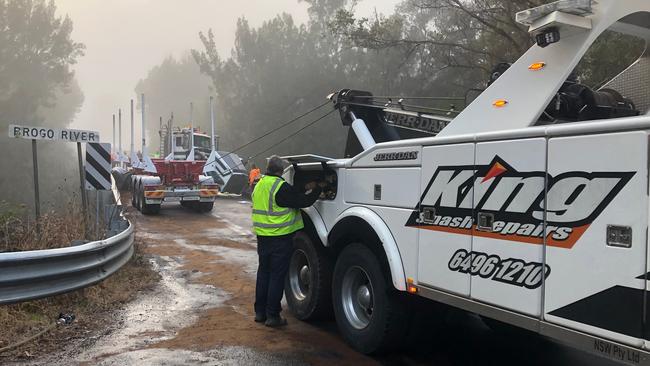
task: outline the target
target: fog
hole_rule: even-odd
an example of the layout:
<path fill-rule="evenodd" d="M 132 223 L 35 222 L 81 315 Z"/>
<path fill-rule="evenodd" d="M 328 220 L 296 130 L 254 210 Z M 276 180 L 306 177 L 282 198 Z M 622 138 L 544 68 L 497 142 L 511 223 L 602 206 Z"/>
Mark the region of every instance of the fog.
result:
<path fill-rule="evenodd" d="M 52 14 L 49 0 L 0 0 L 0 125 L 4 130 L 10 124 L 67 127 L 99 131 L 103 142 L 112 142 L 112 116 L 121 108 L 123 112 L 122 145 L 126 151 L 129 147 L 129 100 L 138 98 L 135 88 L 170 57 L 194 67 L 182 88 L 176 88 L 178 81 L 163 81 L 162 88 L 168 91 L 165 100 L 159 97 L 157 110 L 147 115 L 150 142 L 155 143 L 157 136 L 151 136 L 159 117 L 174 111 L 179 123 L 189 121 L 189 102 L 203 110 L 195 113 L 197 125 L 206 125 L 206 102 L 210 94 L 216 94 L 213 75 L 201 75 L 190 53 L 193 49 L 205 51 L 198 33 L 212 30 L 216 50 L 224 61 L 229 58 L 235 42 L 239 19 L 245 18 L 252 33 L 280 14 L 290 14 L 292 26 L 287 35 L 301 34 L 307 42 L 319 42 L 309 34 L 328 31 L 324 20 L 319 31 L 300 28 L 309 22 L 309 3 L 296 0 L 242 0 L 237 2 L 217 0 L 54 0 L 56 11 Z M 251 109 L 256 114 L 248 116 L 230 100 L 218 100 L 216 119 L 230 124 L 231 130 L 218 131 L 228 148 L 242 141 L 247 141 L 274 126 L 252 124 L 265 115 L 281 122 L 311 106 L 293 103 L 307 92 L 294 87 L 267 104 L 245 105 L 243 110 Z M 38 144 L 42 204 L 50 208 L 79 199 L 79 186 L 74 143 L 44 142 Z M 0 212 L 4 203 L 33 205 L 32 176 L 30 143 L 26 140 L 10 139 L 4 131 L 0 136 L 0 151 L 5 157 L 0 162 Z M 338 61 L 313 58 L 304 47 L 291 59 L 275 58 L 273 66 L 265 70 L 265 75 L 283 75 L 280 84 L 293 79 L 297 85 L 308 85 L 315 73 L 321 69 L 321 80 L 335 80 L 330 73 Z M 354 7 L 356 15 L 373 17 L 375 13 L 391 14 L 400 0 L 359 1 Z M 319 100 L 336 87 L 343 87 L 337 82 L 325 83 L 311 91 Z M 266 52 L 275 52 L 277 42 L 284 42 L 281 36 L 263 45 Z M 140 114 L 136 112 L 136 150 L 140 147 Z M 305 65 L 316 69 L 299 75 L 292 68 Z M 354 1 L 328 0 L 312 4 L 350 4 Z M 266 87 L 265 97 L 274 95 L 275 80 Z M 292 109 L 271 111 L 269 106 L 292 105 Z M 147 99 L 147 106 L 155 107 L 156 94 Z M 243 86 L 235 94 L 245 95 L 251 91 Z M 305 43 L 299 41 L 287 46 L 296 49 Z M 175 110 L 167 107 L 170 99 L 175 101 Z M 277 67 L 284 67 L 285 74 L 276 73 Z M 287 153 L 296 145 L 286 144 Z M 266 30 L 272 35 L 276 28 L 271 27 Z M 231 89 L 239 89 L 239 84 L 234 83 Z M 321 62 L 329 63 L 327 71 Z M 249 71 L 242 69 L 239 74 L 244 75 Z M 231 110 L 228 119 L 225 110 Z"/>
<path fill-rule="evenodd" d="M 285 12 L 292 15 L 296 22 L 307 22 L 307 4 L 296 0 L 248 0 L 236 1 L 214 0 L 193 0 L 189 1 L 173 0 L 55 0 L 60 15 L 68 14 L 74 23 L 73 39 L 86 45 L 86 54 L 73 69 L 86 99 L 72 126 L 74 128 L 99 130 L 105 142 L 112 142 L 112 115 L 119 107 L 128 116 L 129 100 L 136 97 L 134 89 L 138 81 L 146 76 L 148 71 L 168 56 L 181 57 L 194 48 L 201 48 L 198 32 L 213 29 L 219 53 L 228 56 L 233 45 L 237 19 L 244 16 L 254 28 L 279 13 Z M 376 12 L 389 14 L 399 1 L 393 0 L 361 1 L 355 8 L 358 14 L 371 16 Z M 128 117 L 123 120 L 123 148 L 129 148 Z M 136 114 L 136 148 L 139 144 L 140 117 Z M 188 109 L 175 112 L 187 121 L 189 113 Z M 148 118 L 157 120 L 159 116 L 148 116 Z"/>

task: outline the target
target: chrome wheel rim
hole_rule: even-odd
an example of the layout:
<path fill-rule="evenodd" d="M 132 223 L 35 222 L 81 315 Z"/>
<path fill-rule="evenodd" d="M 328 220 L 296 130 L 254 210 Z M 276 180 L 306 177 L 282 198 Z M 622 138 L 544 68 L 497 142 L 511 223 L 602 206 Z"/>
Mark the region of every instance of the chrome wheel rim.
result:
<path fill-rule="evenodd" d="M 311 289 L 311 269 L 309 261 L 305 252 L 301 249 L 294 251 L 290 262 L 289 273 L 289 278 L 290 288 L 293 295 L 298 301 L 303 301 L 310 295 Z"/>
<path fill-rule="evenodd" d="M 356 329 L 365 329 L 370 323 L 374 309 L 374 294 L 372 284 L 366 271 L 362 268 L 358 266 L 353 266 L 346 271 L 343 278 L 341 290 L 343 310 L 347 320 Z"/>

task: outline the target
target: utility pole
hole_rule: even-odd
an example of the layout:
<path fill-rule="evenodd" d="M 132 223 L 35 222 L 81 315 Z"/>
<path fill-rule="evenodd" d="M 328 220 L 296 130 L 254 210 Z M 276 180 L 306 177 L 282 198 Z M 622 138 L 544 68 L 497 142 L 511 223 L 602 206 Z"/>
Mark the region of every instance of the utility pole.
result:
<path fill-rule="evenodd" d="M 145 122 L 145 96 L 143 92 L 141 95 L 141 106 L 142 126 L 142 149 L 143 159 L 144 161 L 144 157 L 146 145 Z"/>
<path fill-rule="evenodd" d="M 211 126 L 211 148 L 214 152 L 216 150 L 215 137 L 216 139 L 215 132 L 215 122 L 213 104 L 213 96 L 210 96 L 209 104 L 210 106 Z"/>
<path fill-rule="evenodd" d="M 191 144 L 190 149 L 193 149 L 194 147 L 194 137 L 193 118 L 193 102 L 190 102 L 190 121 L 191 139 Z"/>
<path fill-rule="evenodd" d="M 113 141 L 113 145 L 112 147 L 114 152 L 116 144 L 116 123 L 115 114 L 113 114 L 112 117 L 113 136 L 112 143 Z"/>
<path fill-rule="evenodd" d="M 162 116 L 159 116 L 159 135 L 160 139 L 159 148 L 160 146 L 159 152 L 160 158 L 164 158 L 165 157 L 164 150 L 163 130 L 163 125 Z"/>
<path fill-rule="evenodd" d="M 175 155 L 174 157 L 175 150 L 173 134 L 173 122 L 174 116 L 172 111 L 171 116 L 171 117 L 169 121 L 169 125 L 168 127 L 170 143 L 169 145 L 170 147 L 170 152 L 171 160 L 175 160 Z"/>
<path fill-rule="evenodd" d="M 134 133 L 134 102 L 132 98 L 130 101 L 130 107 L 131 127 L 131 136 L 130 155 L 134 157 L 135 152 Z"/>
<path fill-rule="evenodd" d="M 119 123 L 119 134 L 118 139 L 119 143 L 118 150 L 118 158 L 120 161 L 120 166 L 123 167 L 123 162 L 122 155 L 123 157 L 122 150 L 122 120 L 121 107 L 118 111 L 119 119 L 118 117 Z"/>

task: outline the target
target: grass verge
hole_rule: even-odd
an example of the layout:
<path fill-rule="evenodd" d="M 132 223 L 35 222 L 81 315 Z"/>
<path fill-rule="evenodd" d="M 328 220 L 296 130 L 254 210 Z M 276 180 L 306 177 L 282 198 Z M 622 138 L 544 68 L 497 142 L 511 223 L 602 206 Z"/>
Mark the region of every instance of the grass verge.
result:
<path fill-rule="evenodd" d="M 52 324 L 61 312 L 74 313 L 77 319 L 73 325 L 59 327 L 37 339 L 18 348 L 0 354 L 0 364 L 10 361 L 19 361 L 46 354 L 62 347 L 71 340 L 88 338 L 100 331 L 107 324 L 114 322 L 112 314 L 134 298 L 140 292 L 152 289 L 160 277 L 151 267 L 150 263 L 143 255 L 143 242 L 136 240 L 134 257 L 122 269 L 104 281 L 92 287 L 53 297 L 11 305 L 0 306 L 0 348 L 13 344 L 38 332 Z"/>
<path fill-rule="evenodd" d="M 13 205 L 0 200 L 0 253 L 18 251 L 37 250 L 66 247 L 74 240 L 82 239 L 86 236 L 84 233 L 83 214 L 78 205 L 70 204 L 64 209 L 58 212 L 50 211 L 41 214 L 37 225 L 30 213 L 23 205 Z M 97 238 L 88 237 L 91 241 Z M 40 236 L 37 230 L 40 229 Z"/>

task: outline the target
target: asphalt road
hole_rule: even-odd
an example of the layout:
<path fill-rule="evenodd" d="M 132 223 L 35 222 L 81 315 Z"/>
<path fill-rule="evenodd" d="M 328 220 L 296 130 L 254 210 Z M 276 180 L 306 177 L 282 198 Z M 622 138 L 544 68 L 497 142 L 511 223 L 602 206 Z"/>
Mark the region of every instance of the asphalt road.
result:
<path fill-rule="evenodd" d="M 219 198 L 212 213 L 199 214 L 171 204 L 163 206 L 159 216 L 144 216 L 134 213 L 137 223 L 137 238 L 144 241 L 153 266 L 161 275 L 161 281 L 155 291 L 143 295 L 133 303 L 115 314 L 115 326 L 82 346 L 33 363 L 52 365 L 86 364 L 109 365 L 267 365 L 304 364 L 327 365 L 536 365 L 615 365 L 608 361 L 523 332 L 493 332 L 478 317 L 458 311 L 450 313 L 443 323 L 415 342 L 408 351 L 368 358 L 349 348 L 338 335 L 334 321 L 312 324 L 301 322 L 286 314 L 290 324 L 282 330 L 273 330 L 252 322 L 252 307 L 256 264 L 255 238 L 250 231 L 250 203 L 234 198 Z"/>

